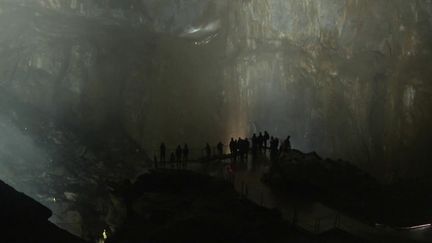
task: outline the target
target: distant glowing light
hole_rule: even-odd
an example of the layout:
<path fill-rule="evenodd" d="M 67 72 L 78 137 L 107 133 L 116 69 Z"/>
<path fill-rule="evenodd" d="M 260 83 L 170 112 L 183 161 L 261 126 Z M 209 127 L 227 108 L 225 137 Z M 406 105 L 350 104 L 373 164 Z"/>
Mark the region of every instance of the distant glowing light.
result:
<path fill-rule="evenodd" d="M 182 37 L 190 38 L 196 40 L 196 44 L 206 44 L 210 42 L 216 35 L 221 26 L 221 22 L 220 20 L 216 20 L 211 22 L 204 25 L 194 26 L 190 26 L 179 35 Z"/>
<path fill-rule="evenodd" d="M 107 233 L 105 229 L 104 228 L 102 235 L 104 240 L 105 240 L 109 237 L 107 237 Z"/>
<path fill-rule="evenodd" d="M 202 29 L 200 28 L 192 28 L 194 27 L 191 28 L 185 32 L 189 33 L 187 34 L 192 34 L 200 31 Z"/>

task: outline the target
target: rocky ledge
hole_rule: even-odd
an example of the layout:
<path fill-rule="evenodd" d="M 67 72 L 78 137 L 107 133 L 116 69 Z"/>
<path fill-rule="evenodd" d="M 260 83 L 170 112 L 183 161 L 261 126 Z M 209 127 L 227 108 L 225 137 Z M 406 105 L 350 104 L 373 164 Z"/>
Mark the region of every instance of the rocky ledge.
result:
<path fill-rule="evenodd" d="M 315 152 L 307 154 L 297 150 L 292 150 L 283 153 L 279 159 L 273 163 L 268 173 L 263 177 L 263 181 L 278 193 L 300 196 L 320 202 L 339 211 L 357 218 L 372 225 L 378 223 L 398 228 L 429 223 L 432 218 L 432 213 L 429 206 L 432 202 L 432 197 L 424 193 L 426 187 L 432 189 L 432 182 L 429 178 L 421 179 L 400 180 L 389 184 L 383 184 L 351 163 L 340 160 L 321 159 Z"/>

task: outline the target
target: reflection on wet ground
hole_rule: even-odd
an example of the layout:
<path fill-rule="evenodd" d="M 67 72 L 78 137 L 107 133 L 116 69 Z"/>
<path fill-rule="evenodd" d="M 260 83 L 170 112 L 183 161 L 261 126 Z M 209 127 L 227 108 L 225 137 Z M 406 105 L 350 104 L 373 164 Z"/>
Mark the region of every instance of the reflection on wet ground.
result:
<path fill-rule="evenodd" d="M 263 156 L 254 161 L 250 158 L 245 162 L 237 162 L 235 168 L 235 174 L 233 184 L 236 190 L 242 195 L 258 204 L 268 208 L 275 208 L 280 210 L 284 219 L 295 224 L 301 229 L 314 234 L 319 234 L 335 228 L 339 228 L 357 236 L 376 242 L 405 242 L 410 241 L 429 242 L 432 237 L 432 228 L 428 226 L 410 230 L 398 231 L 389 227 L 381 226 L 374 227 L 345 215 L 318 202 L 309 201 L 295 196 L 291 196 L 275 192 L 261 181 L 262 176 L 270 169 L 270 164 L 269 159 Z M 229 158 L 224 160 L 214 161 L 204 165 L 196 164 L 191 165 L 189 168 L 193 170 L 202 172 L 214 176 L 224 178 L 224 166 L 232 162 Z"/>

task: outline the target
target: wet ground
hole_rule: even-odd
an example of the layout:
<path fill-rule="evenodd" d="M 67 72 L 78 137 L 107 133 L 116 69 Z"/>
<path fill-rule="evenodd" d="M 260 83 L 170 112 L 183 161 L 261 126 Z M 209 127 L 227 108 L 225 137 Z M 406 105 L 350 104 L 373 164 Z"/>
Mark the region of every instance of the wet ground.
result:
<path fill-rule="evenodd" d="M 413 241 L 424 242 L 430 242 L 432 238 L 432 227 L 427 225 L 418 228 L 399 230 L 380 225 L 372 226 L 355 219 L 328 207 L 319 202 L 311 201 L 295 196 L 291 196 L 279 193 L 274 191 L 262 182 L 261 178 L 270 168 L 270 162 L 266 156 L 262 156 L 255 161 L 249 158 L 247 162 L 237 163 L 233 184 L 236 190 L 241 194 L 258 204 L 268 208 L 276 208 L 281 211 L 284 219 L 295 224 L 301 229 L 314 234 L 320 234 L 335 228 L 341 229 L 352 234 L 374 242 L 409 242 Z M 210 175 L 228 179 L 223 166 L 230 164 L 231 159 L 220 160 L 209 162 L 205 165 L 195 163 L 188 168 L 205 173 Z"/>

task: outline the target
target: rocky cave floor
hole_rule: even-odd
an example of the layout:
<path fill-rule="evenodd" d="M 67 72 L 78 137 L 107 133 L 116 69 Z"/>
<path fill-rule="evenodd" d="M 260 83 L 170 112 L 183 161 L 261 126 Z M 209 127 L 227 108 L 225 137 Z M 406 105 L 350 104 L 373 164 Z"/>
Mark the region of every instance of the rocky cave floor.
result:
<path fill-rule="evenodd" d="M 240 196 L 229 182 L 198 173 L 184 170 L 158 169 L 142 175 L 133 184 L 127 183 L 118 186 L 114 192 L 126 202 L 127 217 L 122 227 L 113 235 L 108 238 L 107 243 L 116 242 L 335 242 L 368 242 L 338 230 L 333 230 L 320 235 L 311 234 L 300 230 L 287 221 L 283 220 L 279 211 L 262 207 Z"/>

